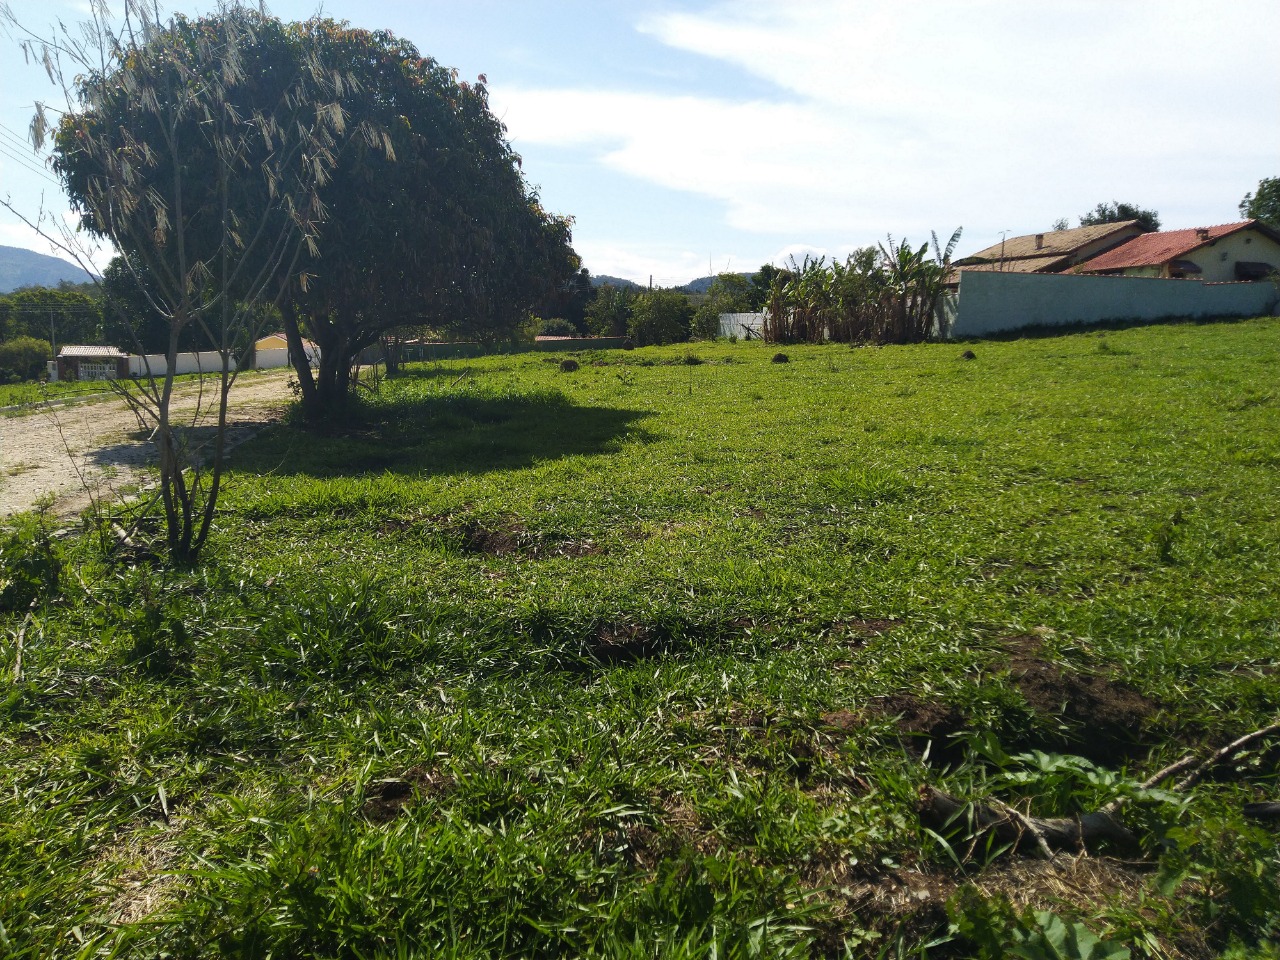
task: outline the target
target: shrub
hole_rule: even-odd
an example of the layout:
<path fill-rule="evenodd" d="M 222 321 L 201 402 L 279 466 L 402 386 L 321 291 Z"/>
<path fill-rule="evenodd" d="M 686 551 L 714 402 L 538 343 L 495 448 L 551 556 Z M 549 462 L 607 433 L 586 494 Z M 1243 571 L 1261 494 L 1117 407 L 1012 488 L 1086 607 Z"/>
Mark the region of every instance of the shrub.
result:
<path fill-rule="evenodd" d="M 562 318 L 543 319 L 538 329 L 538 336 L 562 336 L 575 337 L 579 336 L 579 330 L 569 321 Z"/>
<path fill-rule="evenodd" d="M 636 297 L 633 303 L 627 333 L 640 346 L 685 342 L 689 337 L 693 311 L 686 296 L 673 290 L 653 290 Z"/>
<path fill-rule="evenodd" d="M 24 336 L 0 344 L 0 383 L 5 382 L 40 379 L 45 372 L 45 363 L 52 358 L 52 349 L 49 342 L 35 338 Z"/>
<path fill-rule="evenodd" d="M 34 604 L 53 599 L 59 592 L 63 561 L 56 546 L 43 529 L 31 528 L 0 535 L 0 612 L 13 612 L 23 610 Z"/>

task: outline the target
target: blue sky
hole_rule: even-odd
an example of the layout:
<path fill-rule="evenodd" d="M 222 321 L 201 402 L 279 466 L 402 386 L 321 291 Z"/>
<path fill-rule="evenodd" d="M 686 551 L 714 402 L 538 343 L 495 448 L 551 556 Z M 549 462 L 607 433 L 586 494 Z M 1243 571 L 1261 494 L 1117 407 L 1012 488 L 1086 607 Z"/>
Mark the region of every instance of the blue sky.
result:
<path fill-rule="evenodd" d="M 1002 231 L 1031 234 L 1113 198 L 1157 210 L 1168 229 L 1238 220 L 1237 203 L 1263 177 L 1280 175 L 1280 68 L 1273 41 L 1280 33 L 1280 2 L 1239 0 L 1217 6 L 1183 0 L 806 0 L 802 2 L 505 2 L 501 0 L 326 0 L 322 12 L 361 27 L 393 30 L 469 80 L 486 73 L 492 100 L 548 209 L 575 217 L 574 243 L 590 271 L 671 285 L 724 269 L 745 270 L 807 252 L 838 256 L 891 235 L 917 242 L 964 227 L 960 254 L 998 242 Z M 47 82 L 11 46 L 0 60 L 0 191 L 33 215 L 40 197 L 54 214 L 63 207 L 57 187 L 12 157 L 36 99 L 51 96 Z M 9 0 L 19 20 L 37 25 L 83 18 L 81 0 Z M 0 243 L 49 250 L 6 212 L 0 213 Z M 270 10 L 289 20 L 313 15 L 316 2 L 278 0 Z M 170 8 L 193 14 L 213 5 L 199 0 Z"/>

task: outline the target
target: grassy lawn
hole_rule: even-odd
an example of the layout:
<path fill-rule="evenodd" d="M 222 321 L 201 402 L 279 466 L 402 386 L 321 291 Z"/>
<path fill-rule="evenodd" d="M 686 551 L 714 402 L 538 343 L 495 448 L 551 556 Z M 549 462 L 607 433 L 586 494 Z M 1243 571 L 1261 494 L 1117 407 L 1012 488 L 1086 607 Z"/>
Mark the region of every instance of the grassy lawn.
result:
<path fill-rule="evenodd" d="M 61 583 L 32 612 L 0 614 L 0 941 L 9 956 L 479 957 L 998 956 L 1120 956 L 1106 947 L 1046 952 L 1087 930 L 1142 957 L 1264 956 L 1280 931 L 1280 855 L 1274 830 L 1242 818 L 1242 803 L 1277 797 L 1277 737 L 1262 741 L 1184 792 L 1138 786 L 1157 769 L 1275 721 L 1280 694 L 1280 318 L 974 343 L 878 348 L 792 347 L 710 344 L 581 355 L 575 372 L 540 354 L 425 365 L 363 397 L 351 423 L 321 435 L 282 425 L 236 451 L 215 541 L 201 569 L 186 573 L 103 555 L 92 536 L 64 543 Z M 917 810 L 923 784 L 965 799 L 995 798 L 1038 816 L 1074 816 L 1119 798 L 1136 843 L 1040 861 L 958 821 L 925 827 Z"/>

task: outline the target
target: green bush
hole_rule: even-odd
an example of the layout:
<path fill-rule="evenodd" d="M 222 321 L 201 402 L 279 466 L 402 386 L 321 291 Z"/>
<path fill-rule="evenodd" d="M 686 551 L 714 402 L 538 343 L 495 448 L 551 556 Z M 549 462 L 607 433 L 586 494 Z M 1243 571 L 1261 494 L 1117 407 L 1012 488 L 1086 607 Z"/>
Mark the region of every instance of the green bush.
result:
<path fill-rule="evenodd" d="M 571 322 L 562 318 L 549 318 L 542 321 L 538 330 L 538 336 L 564 336 L 575 337 L 579 336 L 579 331 Z"/>
<path fill-rule="evenodd" d="M 52 358 L 52 349 L 49 342 L 32 337 L 24 336 L 0 344 L 0 383 L 39 379 L 45 374 L 45 363 Z"/>
<path fill-rule="evenodd" d="M 632 305 L 627 334 L 640 346 L 666 344 L 686 341 L 689 337 L 693 311 L 686 296 L 673 290 L 653 290 L 636 297 Z"/>

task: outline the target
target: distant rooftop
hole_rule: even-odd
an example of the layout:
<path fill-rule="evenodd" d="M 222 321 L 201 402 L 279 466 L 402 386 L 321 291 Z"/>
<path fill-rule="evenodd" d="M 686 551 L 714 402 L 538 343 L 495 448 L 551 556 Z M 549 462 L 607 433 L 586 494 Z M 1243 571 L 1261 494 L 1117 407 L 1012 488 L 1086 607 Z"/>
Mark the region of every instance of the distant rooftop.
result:
<path fill-rule="evenodd" d="M 1117 247 L 1081 264 L 1077 269 L 1082 272 L 1093 272 L 1162 265 L 1183 256 L 1211 242 L 1250 227 L 1269 232 L 1269 228 L 1257 221 L 1249 220 L 1239 222 L 1196 228 L 1142 234 Z"/>
<path fill-rule="evenodd" d="M 955 266 L 966 267 L 979 264 L 1031 258 L 1066 257 L 1082 247 L 1117 234 L 1132 231 L 1138 224 L 1137 219 L 1111 223 L 1094 225 L 1007 238 L 1003 243 L 996 244 L 956 261 Z M 1020 272 L 1034 272 L 1035 268 Z"/>
<path fill-rule="evenodd" d="M 66 345 L 59 349 L 58 357 L 95 359 L 112 358 L 125 358 L 130 355 L 116 347 L 108 346 L 74 345 Z"/>

